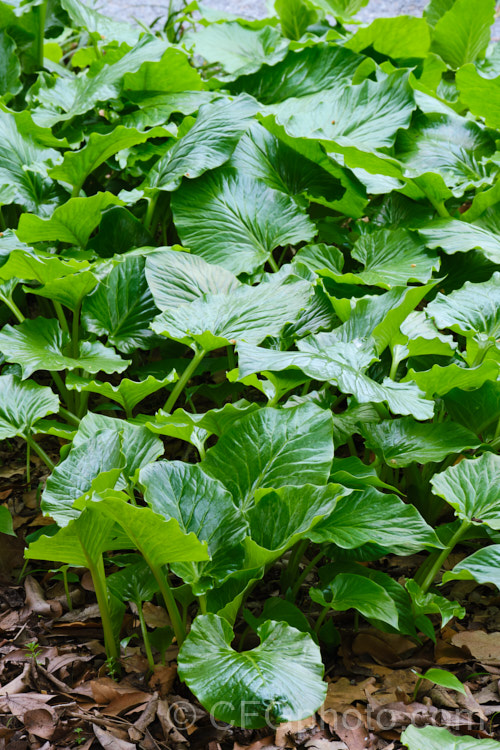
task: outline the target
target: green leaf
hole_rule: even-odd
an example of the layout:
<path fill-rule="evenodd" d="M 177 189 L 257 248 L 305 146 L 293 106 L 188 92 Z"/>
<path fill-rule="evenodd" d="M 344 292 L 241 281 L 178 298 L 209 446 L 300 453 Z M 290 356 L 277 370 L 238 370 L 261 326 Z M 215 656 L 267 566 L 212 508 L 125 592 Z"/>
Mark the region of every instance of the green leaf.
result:
<path fill-rule="evenodd" d="M 330 481 L 338 483 L 350 488 L 361 490 L 365 489 L 368 485 L 382 489 L 396 490 L 392 486 L 380 480 L 375 467 L 364 464 L 358 456 L 350 456 L 345 458 L 334 458 L 330 477 Z M 334 444 L 338 444 L 334 435 Z"/>
<path fill-rule="evenodd" d="M 411 598 L 413 614 L 417 622 L 423 616 L 431 614 L 436 614 L 440 615 L 442 629 L 454 617 L 461 619 L 465 616 L 466 612 L 464 608 L 460 606 L 458 602 L 450 600 L 433 592 L 423 592 L 419 585 L 413 579 L 406 580 L 406 588 Z M 435 641 L 433 629 L 431 637 Z"/>
<path fill-rule="evenodd" d="M 156 59 L 144 62 L 136 72 L 132 72 L 132 68 L 124 74 L 124 94 L 128 97 L 134 98 L 134 93 L 156 95 L 163 93 L 168 94 L 199 93 L 203 85 L 199 72 L 192 64 L 186 52 L 178 47 L 170 46 L 164 52 L 160 59 Z M 170 119 L 168 114 L 159 124 L 163 125 Z"/>
<path fill-rule="evenodd" d="M 455 690 L 467 696 L 464 686 L 456 676 L 445 670 L 437 669 L 433 668 L 428 670 L 420 676 L 424 679 L 445 688 Z"/>
<path fill-rule="evenodd" d="M 193 533 L 185 533 L 180 527 L 176 519 L 165 520 L 162 516 L 147 508 L 130 505 L 120 493 L 108 492 L 104 494 L 104 502 L 96 504 L 102 515 L 111 519 L 119 526 L 130 540 L 135 549 L 139 550 L 148 564 L 152 568 L 160 568 L 167 564 L 182 561 L 202 561 L 208 559 L 206 544 L 199 541 Z"/>
<path fill-rule="evenodd" d="M 145 263 L 144 258 L 131 256 L 118 263 L 110 273 L 84 301 L 82 309 L 82 323 L 88 331 L 101 335 L 107 335 L 107 342 L 126 354 L 131 354 L 137 349 L 147 349 L 151 347 L 154 336 L 149 326 L 153 320 L 157 310 L 144 273 Z"/>
<path fill-rule="evenodd" d="M 0 375 L 0 440 L 12 437 L 29 435 L 37 421 L 50 414 L 58 413 L 59 405 L 59 398 L 49 387 L 41 386 L 32 381 L 26 382 L 11 374 Z"/>
<path fill-rule="evenodd" d="M 80 341 L 77 359 L 68 355 L 70 344 L 69 334 L 63 332 L 57 320 L 39 317 L 35 319 L 27 319 L 17 326 L 5 325 L 0 334 L 0 349 L 7 361 L 20 364 L 24 380 L 37 370 L 59 371 L 69 369 L 83 369 L 91 373 L 103 371 L 107 373 L 121 372 L 126 369 L 130 362 L 119 357 L 114 350 L 98 342 Z"/>
<path fill-rule="evenodd" d="M 70 521 L 78 516 L 84 506 L 83 496 L 88 495 L 91 491 L 106 489 L 115 485 L 125 466 L 125 459 L 121 449 L 120 433 L 114 433 L 109 429 L 93 435 L 92 439 L 81 441 L 73 447 L 66 459 L 58 464 L 48 479 L 42 496 L 41 507 L 44 513 L 51 516 L 59 526 L 66 526 Z M 76 501 L 81 498 L 81 502 L 75 506 Z"/>
<path fill-rule="evenodd" d="M 439 271 L 440 263 L 438 255 L 425 248 L 425 244 L 418 239 L 416 235 L 404 229 L 379 229 L 363 236 L 355 244 L 351 253 L 352 257 L 364 265 L 363 270 L 338 276 L 333 278 L 344 283 L 360 283 L 389 289 L 393 287 L 405 285 L 408 281 L 428 282 L 432 276 L 433 271 Z"/>
<path fill-rule="evenodd" d="M 126 421 L 88 412 L 86 416 L 81 420 L 78 431 L 73 442 L 73 446 L 77 447 L 83 442 L 94 439 L 95 435 L 103 431 L 111 431 L 120 437 L 121 443 L 121 448 L 126 460 L 126 464 L 124 468 L 124 474 L 127 480 L 135 481 L 136 473 L 145 465 L 156 460 L 165 451 L 160 439 L 149 431 L 146 427 Z"/>
<path fill-rule="evenodd" d="M 38 127 L 33 121 L 29 112 L 14 113 L 0 105 L 0 205 L 18 204 L 27 211 L 44 214 L 49 213 L 52 208 L 59 203 L 64 193 L 47 175 L 47 166 L 59 160 L 60 156 L 53 146 L 57 144 L 62 146 L 67 144 L 54 138 L 49 131 Z"/>
<path fill-rule="evenodd" d="M 396 468 L 406 467 L 415 462 L 422 464 L 440 461 L 452 454 L 458 454 L 466 450 L 478 447 L 481 443 L 472 432 L 459 425 L 452 422 L 440 423 L 420 423 L 410 417 L 402 419 L 385 420 L 377 424 L 362 424 L 361 433 L 365 438 L 367 448 L 372 451 L 389 466 Z"/>
<path fill-rule="evenodd" d="M 95 34 L 100 38 L 104 38 L 108 41 L 117 40 L 115 41 L 124 42 L 129 45 L 133 45 L 138 41 L 140 33 L 139 29 L 131 24 L 113 20 L 107 16 L 100 13 L 79 0 L 61 0 L 61 4 L 64 9 L 69 15 L 72 22 L 75 26 L 83 29 L 91 34 Z"/>
<path fill-rule="evenodd" d="M 294 40 L 300 40 L 307 28 L 317 20 L 317 14 L 311 7 L 307 0 L 275 0 L 274 6 L 279 18 L 283 35 L 289 39 Z"/>
<path fill-rule="evenodd" d="M 6 97 L 7 101 L 10 97 L 5 95 L 14 95 L 18 93 L 22 87 L 21 80 L 21 68 L 19 60 L 16 54 L 16 45 L 12 37 L 3 29 L 0 32 L 0 48 L 1 52 L 0 59 L 0 96 Z"/>
<path fill-rule="evenodd" d="M 500 743 L 493 740 L 485 739 L 480 740 L 466 736 L 458 737 L 444 728 L 434 727 L 430 727 L 418 728 L 411 725 L 401 734 L 401 739 L 405 746 L 410 750 L 499 750 Z"/>
<path fill-rule="evenodd" d="M 7 250 L 0 268 L 0 280 L 5 281 L 13 279 L 17 282 L 21 280 L 30 281 L 35 281 L 41 284 L 47 284 L 67 276 L 71 276 L 88 268 L 88 262 L 71 259 L 65 260 L 59 257 L 40 251 L 36 252 L 30 248 L 23 248 L 21 241 L 15 240 L 15 244 L 22 249 L 15 249 Z M 14 244 L 15 235 L 11 235 L 13 239 L 9 238 L 9 244 Z"/>
<path fill-rule="evenodd" d="M 129 564 L 120 570 L 107 577 L 107 584 L 110 591 L 118 598 L 125 602 L 131 601 L 138 605 L 145 601 L 150 601 L 159 590 L 159 586 L 145 561 L 139 558 L 138 562 L 133 564 Z"/>
<path fill-rule="evenodd" d="M 495 431 L 497 422 L 500 418 L 500 383 L 494 375 L 491 380 L 483 383 L 480 387 L 473 390 L 462 390 L 453 387 L 443 398 L 447 410 L 451 418 L 467 427 L 485 439 L 485 431 Z M 487 361 L 479 367 L 485 367 L 491 363 Z"/>
<path fill-rule="evenodd" d="M 466 390 L 479 388 L 488 381 L 497 379 L 499 372 L 499 363 L 487 360 L 478 366 L 468 368 L 454 364 L 442 367 L 436 364 L 430 370 L 418 371 L 410 369 L 404 380 L 416 382 L 419 388 L 430 398 L 437 396 L 444 396 L 454 389 L 462 389 Z"/>
<path fill-rule="evenodd" d="M 496 234 L 483 227 L 454 219 L 440 219 L 418 229 L 419 233 L 423 236 L 429 248 L 441 248 L 446 253 L 451 255 L 460 252 L 467 252 L 474 249 L 479 248 L 487 258 L 496 264 L 500 264 L 500 242 Z"/>
<path fill-rule="evenodd" d="M 500 545 L 493 545 L 478 550 L 460 562 L 450 571 L 445 572 L 443 576 L 443 583 L 453 580 L 474 580 L 481 584 L 491 583 L 500 588 Z"/>
<path fill-rule="evenodd" d="M 74 193 L 78 195 L 87 177 L 110 157 L 122 150 L 144 142 L 151 138 L 164 138 L 173 134 L 165 128 L 155 128 L 145 133 L 135 129 L 119 125 L 109 133 L 101 134 L 96 132 L 91 133 L 85 146 L 78 151 L 69 151 L 65 153 L 62 163 L 49 171 L 49 176 L 74 187 Z"/>
<path fill-rule="evenodd" d="M 413 58 L 425 58 L 429 52 L 430 42 L 429 26 L 425 20 L 408 15 L 404 15 L 393 18 L 376 18 L 368 27 L 359 29 L 347 42 L 346 47 L 360 53 L 371 46 L 376 52 L 393 59 L 407 60 Z"/>
<path fill-rule="evenodd" d="M 245 377 L 253 373 L 268 371 L 282 371 L 291 368 L 298 368 L 311 378 L 321 381 L 328 381 L 338 386 L 342 393 L 352 393 L 359 403 L 387 403 L 393 413 L 406 415 L 410 414 L 419 419 L 427 419 L 432 417 L 434 405 L 431 401 L 426 401 L 421 392 L 414 384 L 394 382 L 387 377 L 380 384 L 369 377 L 366 372 L 371 363 L 377 360 L 374 348 L 359 341 L 345 343 L 337 340 L 335 336 L 328 334 L 320 334 L 297 342 L 301 352 L 283 352 L 261 348 L 242 342 L 238 346 L 240 376 Z"/>
<path fill-rule="evenodd" d="M 346 573 L 337 575 L 329 585 L 321 590 L 311 589 L 309 593 L 311 598 L 322 606 L 328 606 L 337 611 L 344 611 L 353 608 L 359 611 L 364 617 L 377 619 L 389 624 L 394 628 L 398 629 L 398 613 L 393 600 L 383 587 L 374 581 L 364 576 Z"/>
<path fill-rule="evenodd" d="M 457 71 L 456 80 L 461 100 L 470 110 L 476 116 L 485 118 L 485 124 L 491 127 L 496 128 L 500 127 L 500 77 L 492 78 L 486 78 L 479 74 L 474 65 L 469 64 Z"/>
<path fill-rule="evenodd" d="M 287 486 L 275 489 L 256 492 L 256 503 L 247 514 L 251 538 L 246 545 L 251 559 L 261 565 L 266 565 L 279 557 L 301 539 L 307 538 L 310 531 L 325 517 L 331 515 L 339 500 L 350 491 L 337 484 L 328 484 L 322 488 L 308 484 L 296 487 Z"/>
<path fill-rule="evenodd" d="M 10 513 L 7 507 L 3 506 L 0 506 L 0 533 L 12 536 L 16 536 L 13 529 L 13 521 Z"/>
<path fill-rule="evenodd" d="M 459 289 L 447 295 L 440 293 L 427 307 L 427 312 L 435 321 L 439 328 L 447 328 L 462 334 L 467 337 L 480 335 L 482 340 L 488 340 L 493 345 L 500 336 L 500 272 L 496 272 L 489 281 L 478 284 L 467 282 Z"/>
<path fill-rule="evenodd" d="M 438 547 L 442 546 L 432 528 L 427 524 L 413 505 L 408 505 L 394 495 L 381 493 L 372 487 L 368 487 L 362 492 L 356 492 L 340 500 L 330 516 L 318 524 L 308 535 L 311 540 L 318 543 L 327 542 L 333 543 L 345 549 L 354 549 L 370 542 L 374 542 L 396 554 L 407 555 L 427 547 Z"/>
<path fill-rule="evenodd" d="M 86 248 L 94 250 L 101 258 L 109 258 L 118 254 L 120 255 L 134 248 L 154 245 L 153 238 L 140 221 L 128 210 L 121 206 L 112 206 L 103 212 L 97 233 L 89 241 Z"/>
<path fill-rule="evenodd" d="M 452 506 L 459 518 L 470 523 L 484 523 L 494 529 L 500 529 L 500 497 L 498 493 L 498 488 L 500 480 L 500 456 L 490 453 L 485 453 L 479 458 L 472 460 L 464 460 L 440 473 L 433 476 L 431 480 L 433 492 Z"/>
<path fill-rule="evenodd" d="M 228 160 L 241 137 L 250 124 L 251 118 L 256 112 L 257 105 L 250 97 L 242 96 L 232 101 L 228 99 L 221 99 L 201 107 L 195 124 L 184 137 L 175 143 L 165 156 L 160 159 L 148 173 L 147 177 L 141 188 L 147 190 L 175 191 L 179 186 L 183 178 L 194 179 L 208 171 L 220 166 Z"/>
<path fill-rule="evenodd" d="M 145 272 L 147 281 L 155 302 L 159 310 L 175 309 L 182 305 L 189 303 L 201 298 L 205 295 L 228 294 L 242 285 L 235 276 L 223 267 L 208 262 L 199 256 L 166 248 L 161 248 L 146 258 Z"/>
<path fill-rule="evenodd" d="M 211 173 L 192 183 L 186 183 L 173 195 L 172 204 L 175 225 L 183 242 L 194 252 L 209 262 L 220 265 L 236 274 L 255 271 L 267 261 L 276 247 L 311 240 L 315 233 L 314 225 L 290 197 L 265 186 L 259 181 L 227 170 Z M 204 218 L 203 222 L 199 221 L 200 212 Z"/>
<path fill-rule="evenodd" d="M 24 291 L 50 300 L 54 302 L 58 302 L 68 308 L 74 313 L 79 310 L 83 298 L 93 290 L 98 283 L 98 279 L 94 273 L 90 271 L 81 271 L 70 275 L 66 275 L 61 278 L 56 278 L 40 287 L 35 288 L 28 286 L 23 287 Z"/>
<path fill-rule="evenodd" d="M 332 420 L 331 414 L 312 404 L 305 404 L 297 407 L 281 410 L 270 408 L 262 409 L 241 419 L 221 437 L 216 445 L 210 449 L 201 465 L 205 472 L 222 482 L 231 493 L 237 506 L 246 511 L 253 505 L 255 491 L 262 488 L 279 488 L 287 485 L 300 486 L 305 484 L 324 485 L 328 480 L 333 457 Z M 227 465 L 232 466 L 231 474 L 227 472 Z M 314 431 L 315 440 L 311 441 L 310 436 Z"/>
<path fill-rule="evenodd" d="M 465 64 L 473 62 L 484 53 L 490 41 L 490 27 L 494 24 L 495 14 L 495 0 L 478 0 L 473 4 L 465 0 L 455 0 L 453 5 L 436 23 L 432 36 L 432 50 L 441 56 L 445 62 L 454 68 L 458 68 Z"/>
<path fill-rule="evenodd" d="M 220 63 L 227 76 L 216 75 L 219 80 L 231 80 L 237 77 L 250 74 L 258 70 L 265 64 L 271 66 L 282 60 L 288 52 L 288 42 L 284 40 L 278 30 L 268 25 L 259 28 L 247 28 L 238 23 L 232 22 L 223 22 L 209 25 L 193 34 L 189 34 L 184 38 L 187 45 L 193 46 L 196 54 L 200 55 L 210 64 Z"/>
<path fill-rule="evenodd" d="M 108 192 L 100 192 L 90 197 L 72 198 L 54 211 L 50 218 L 43 219 L 33 214 L 21 214 L 17 235 L 20 240 L 29 244 L 40 242 L 48 242 L 59 241 L 85 248 L 92 233 L 98 225 L 101 219 L 101 212 L 112 205 L 124 205 L 120 199 Z"/>
<path fill-rule="evenodd" d="M 129 416 L 137 404 L 149 396 L 164 388 L 178 379 L 177 372 L 173 371 L 164 378 L 160 380 L 151 375 L 141 381 L 134 381 L 123 377 L 117 387 L 108 382 L 87 379 L 73 373 L 68 373 L 65 384 L 69 390 L 74 390 L 80 393 L 84 392 L 95 393 L 120 404 Z"/>
<path fill-rule="evenodd" d="M 308 634 L 299 631 L 284 623 L 268 621 L 258 628 L 260 645 L 250 651 L 238 653 L 230 647 L 235 635 L 227 621 L 215 615 L 197 616 L 179 654 L 179 675 L 206 709 L 219 720 L 247 728 L 265 727 L 271 720 L 274 724 L 301 719 L 313 714 L 322 703 L 326 695 L 326 684 L 322 681 L 323 669 L 319 648 Z M 300 692 L 295 688 L 300 684 Z"/>
<path fill-rule="evenodd" d="M 348 20 L 368 4 L 368 0 L 313 0 L 314 4 L 325 10 L 327 12 L 333 14 L 337 18 L 342 21 Z"/>
<path fill-rule="evenodd" d="M 224 294 L 207 294 L 188 304 L 166 310 L 155 318 L 151 326 L 155 332 L 189 345 L 193 347 L 193 342 L 208 352 L 241 340 L 245 340 L 252 343 L 259 343 L 268 336 L 278 336 L 285 325 L 296 320 L 302 310 L 306 308 L 312 294 L 311 283 L 293 276 L 277 277 L 273 275 L 270 280 L 253 287 L 242 285 Z"/>
<path fill-rule="evenodd" d="M 266 65 L 253 75 L 243 76 L 232 86 L 237 91 L 245 91 L 265 105 L 282 102 L 292 97 L 297 98 L 306 97 L 316 92 L 330 90 L 351 79 L 363 59 L 361 56 L 340 46 L 318 43 L 313 46 L 288 53 L 284 60 L 273 65 Z"/>
<path fill-rule="evenodd" d="M 197 595 L 203 594 L 214 585 L 212 578 L 221 581 L 231 573 L 239 570 L 243 561 L 243 550 L 239 551 L 238 546 L 247 533 L 247 524 L 241 512 L 236 506 L 231 495 L 220 482 L 206 475 L 199 465 L 192 465 L 176 461 L 171 462 L 161 461 L 147 466 L 140 472 L 140 482 L 144 489 L 145 500 L 154 511 L 167 519 L 175 517 L 184 533 L 194 532 L 199 540 L 206 542 L 211 560 L 207 562 L 189 563 L 178 563 L 173 568 L 174 572 L 192 586 L 193 592 Z"/>

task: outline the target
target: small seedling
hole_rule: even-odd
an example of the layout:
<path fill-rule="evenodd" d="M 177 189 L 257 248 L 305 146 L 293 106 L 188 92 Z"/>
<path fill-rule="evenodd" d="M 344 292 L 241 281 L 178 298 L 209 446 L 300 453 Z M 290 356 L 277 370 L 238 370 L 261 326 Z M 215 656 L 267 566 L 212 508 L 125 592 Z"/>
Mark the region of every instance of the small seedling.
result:
<path fill-rule="evenodd" d="M 32 641 L 34 642 L 27 643 L 25 647 L 27 651 L 29 656 L 33 661 L 35 665 L 39 666 L 38 657 L 42 654 L 42 649 L 36 641 Z"/>

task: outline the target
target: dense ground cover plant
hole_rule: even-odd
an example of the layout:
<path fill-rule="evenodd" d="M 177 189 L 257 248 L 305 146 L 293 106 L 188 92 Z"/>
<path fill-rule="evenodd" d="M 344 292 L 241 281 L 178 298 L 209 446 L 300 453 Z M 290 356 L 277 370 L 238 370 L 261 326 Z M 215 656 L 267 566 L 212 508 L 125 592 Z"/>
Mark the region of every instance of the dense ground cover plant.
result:
<path fill-rule="evenodd" d="M 31 538 L 26 557 L 89 569 L 99 604 L 108 658 L 118 661 L 120 628 L 127 601 L 136 605 L 149 664 L 174 636 L 180 646 L 179 676 L 218 719 L 250 728 L 305 717 L 320 707 L 326 691 L 320 647 L 332 652 L 340 638 L 329 613 L 352 609 L 383 631 L 434 639 L 437 626 L 465 613 L 437 587 L 442 566 L 459 543 L 472 553 L 444 575 L 443 581 L 463 578 L 500 585 L 500 379 L 499 105 L 500 65 L 497 45 L 488 46 L 495 0 L 432 0 L 423 18 L 379 19 L 366 28 L 349 25 L 359 0 L 275 0 L 275 14 L 262 21 L 227 20 L 209 11 L 194 25 L 195 4 L 172 3 L 166 28 L 156 33 L 109 20 L 75 0 L 0 2 L 0 285 L 1 313 L 0 437 L 21 439 L 50 469 L 40 508 L 54 521 Z M 410 580 L 396 581 L 376 566 L 381 556 L 426 554 Z M 161 596 L 173 628 L 148 634 L 141 603 Z M 447 746 L 446 730 L 408 730 L 403 737 L 410 748 Z M 278 573 L 280 594 L 263 601 L 260 614 L 244 609 L 247 596 Z M 0 506 L 1 531 L 13 533 L 8 510 Z M 261 639 L 248 657 L 249 631 Z"/>

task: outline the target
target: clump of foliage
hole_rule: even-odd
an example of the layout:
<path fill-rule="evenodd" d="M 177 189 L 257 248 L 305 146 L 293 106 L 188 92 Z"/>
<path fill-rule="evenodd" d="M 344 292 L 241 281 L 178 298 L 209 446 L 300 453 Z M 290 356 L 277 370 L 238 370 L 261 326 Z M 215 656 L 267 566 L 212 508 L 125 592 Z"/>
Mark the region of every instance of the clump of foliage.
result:
<path fill-rule="evenodd" d="M 0 280 L 1 320 L 0 437 L 21 437 L 52 471 L 41 497 L 41 508 L 55 523 L 31 542 L 26 557 L 90 570 L 101 613 L 108 661 L 118 664 L 120 627 L 127 601 L 137 607 L 149 664 L 154 665 L 153 649 L 173 635 L 180 646 L 179 674 L 205 707 L 223 721 L 249 727 L 306 717 L 321 705 L 326 691 L 320 647 L 333 650 L 339 642 L 330 612 L 352 609 L 383 631 L 434 639 L 436 627 L 465 612 L 436 588 L 443 565 L 458 543 L 469 546 L 470 556 L 445 573 L 443 581 L 463 578 L 500 585 L 500 381 L 500 270 L 499 209 L 500 56 L 489 40 L 495 0 L 431 0 L 423 18 L 378 19 L 366 27 L 349 24 L 364 0 L 276 0 L 274 15 L 262 21 L 227 20 L 210 11 L 194 22 L 197 3 L 172 3 L 166 28 L 153 32 L 108 19 L 77 0 L 0 1 Z M 375 565 L 381 556 L 423 554 L 424 562 L 407 581 L 397 582 Z M 172 624 L 172 633 L 148 632 L 141 604 L 161 596 Z M 407 730 L 408 747 L 445 747 L 447 730 Z M 263 601 L 259 617 L 244 605 L 269 578 L 280 579 L 280 594 Z M 250 658 L 233 644 L 243 619 L 261 640 Z M 3 506 L 0 530 L 12 534 L 11 519 Z"/>

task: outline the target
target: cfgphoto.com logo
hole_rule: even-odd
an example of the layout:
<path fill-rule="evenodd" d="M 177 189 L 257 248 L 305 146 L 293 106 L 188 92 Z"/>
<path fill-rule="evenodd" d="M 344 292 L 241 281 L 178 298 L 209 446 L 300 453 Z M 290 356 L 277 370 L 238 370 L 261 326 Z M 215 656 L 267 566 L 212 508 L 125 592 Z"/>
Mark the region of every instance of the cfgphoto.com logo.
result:
<path fill-rule="evenodd" d="M 489 722 L 476 718 L 462 710 L 441 710 L 433 706 L 424 706 L 416 709 L 401 703 L 400 707 L 393 706 L 389 707 L 382 706 L 359 711 L 354 708 L 339 713 L 332 709 L 324 709 L 317 717 L 316 724 L 319 729 L 336 728 L 343 728 L 352 730 L 361 729 L 380 731 L 400 730 L 411 724 L 417 727 L 436 726 L 459 730 L 482 730 L 488 732 L 490 728 Z M 180 700 L 169 705 L 169 717 L 173 725 L 181 730 L 191 730 L 200 724 L 200 718 L 206 724 L 207 718 L 215 729 L 223 730 L 227 728 L 228 724 L 216 717 L 229 713 L 233 716 L 238 715 L 239 721 L 233 723 L 241 727 L 278 729 L 280 725 L 290 720 L 276 716 L 276 706 L 263 707 L 261 702 L 251 700 L 236 704 L 223 700 L 213 706 L 210 713 L 201 715 L 199 710 L 189 702 Z"/>

